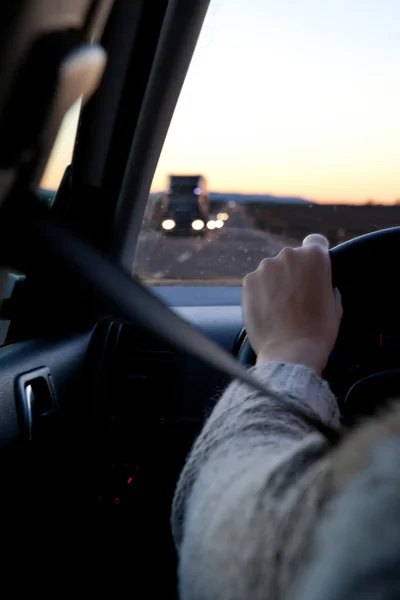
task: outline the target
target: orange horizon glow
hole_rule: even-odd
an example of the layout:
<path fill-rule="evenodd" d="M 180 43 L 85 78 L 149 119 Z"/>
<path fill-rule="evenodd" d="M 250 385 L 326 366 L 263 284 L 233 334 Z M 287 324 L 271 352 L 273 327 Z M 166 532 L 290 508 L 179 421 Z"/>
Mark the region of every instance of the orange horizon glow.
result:
<path fill-rule="evenodd" d="M 400 203 L 400 198 L 391 198 L 387 199 L 373 198 L 368 197 L 363 199 L 357 198 L 350 199 L 342 198 L 337 199 L 336 195 L 328 195 L 324 198 L 317 198 L 294 191 L 281 191 L 277 193 L 273 190 L 261 190 L 257 188 L 236 189 L 226 188 L 214 188 L 208 180 L 209 191 L 213 193 L 226 194 L 256 195 L 261 196 L 267 195 L 269 196 L 286 198 L 287 197 L 301 198 L 305 200 L 319 204 L 346 204 L 350 205 L 361 204 L 369 204 L 380 205 L 384 204 L 391 205 Z M 156 187 L 153 182 L 150 193 L 155 194 L 164 192 L 168 187 L 164 182 L 164 186 Z M 191 175 L 195 171 L 179 172 L 182 175 Z M 176 169 L 173 173 L 177 173 Z"/>

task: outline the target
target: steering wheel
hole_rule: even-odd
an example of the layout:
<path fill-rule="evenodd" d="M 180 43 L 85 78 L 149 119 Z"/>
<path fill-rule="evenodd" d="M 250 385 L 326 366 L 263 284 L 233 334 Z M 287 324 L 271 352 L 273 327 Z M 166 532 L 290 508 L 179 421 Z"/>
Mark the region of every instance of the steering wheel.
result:
<path fill-rule="evenodd" d="M 338 245 L 329 251 L 332 267 L 332 282 L 334 287 L 338 287 L 341 293 L 344 313 L 338 338 L 338 352 L 345 347 L 350 348 L 359 341 L 360 345 L 374 336 L 382 341 L 382 332 L 393 334 L 400 331 L 400 290 L 397 273 L 395 269 L 395 258 L 400 255 L 400 226 L 367 234 Z M 370 388 L 370 380 L 363 385 L 361 380 L 353 384 L 341 400 L 341 410 L 349 414 L 371 414 L 376 408 L 376 403 L 369 393 L 367 400 L 364 389 Z M 380 390 L 387 395 L 400 395 L 400 372 L 396 375 L 392 369 L 383 369 L 373 377 L 379 377 Z M 255 364 L 256 356 L 243 329 L 239 339 L 237 357 L 240 363 L 249 367 Z M 331 367 L 329 362 L 323 375 L 334 389 L 335 377 L 339 375 L 336 369 Z M 364 405 L 361 396 L 362 390 L 364 394 Z"/>

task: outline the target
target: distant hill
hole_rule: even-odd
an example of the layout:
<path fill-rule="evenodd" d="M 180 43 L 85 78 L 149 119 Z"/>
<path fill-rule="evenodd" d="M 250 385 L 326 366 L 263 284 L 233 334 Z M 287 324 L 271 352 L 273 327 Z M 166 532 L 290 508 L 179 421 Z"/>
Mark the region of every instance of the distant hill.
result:
<path fill-rule="evenodd" d="M 233 201 L 237 204 L 260 203 L 267 203 L 272 204 L 276 203 L 283 204 L 291 204 L 314 205 L 317 203 L 301 197 L 283 196 L 278 196 L 267 194 L 252 194 L 236 193 L 210 192 L 210 200 L 216 202 L 221 203 Z M 150 199 L 154 201 L 159 197 L 162 192 L 152 192 L 150 195 Z"/>
<path fill-rule="evenodd" d="M 268 203 L 291 204 L 303 204 L 312 205 L 317 203 L 300 197 L 284 196 L 278 196 L 266 194 L 253 194 L 231 193 L 210 192 L 210 200 L 221 202 L 225 201 L 226 202 L 233 201 L 238 204 L 257 203 Z"/>

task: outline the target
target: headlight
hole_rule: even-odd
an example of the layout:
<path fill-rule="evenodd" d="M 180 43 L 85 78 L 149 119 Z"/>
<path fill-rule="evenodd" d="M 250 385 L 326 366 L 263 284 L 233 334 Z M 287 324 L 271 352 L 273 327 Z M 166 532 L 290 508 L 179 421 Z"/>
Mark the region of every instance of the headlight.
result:
<path fill-rule="evenodd" d="M 217 219 L 215 222 L 215 227 L 218 228 L 222 228 L 224 224 L 224 223 L 221 219 Z"/>
<path fill-rule="evenodd" d="M 172 219 L 167 219 L 163 221 L 162 224 L 163 229 L 168 230 L 166 231 L 172 230 L 175 226 L 176 224 L 174 220 Z"/>
<path fill-rule="evenodd" d="M 197 219 L 192 222 L 192 228 L 197 231 L 199 231 L 203 229 L 204 227 L 204 223 L 201 219 Z"/>
<path fill-rule="evenodd" d="M 218 213 L 217 218 L 219 220 L 225 221 L 229 219 L 229 217 L 228 213 L 224 212 L 220 212 L 222 213 Z"/>
<path fill-rule="evenodd" d="M 214 230 L 216 226 L 216 224 L 214 220 L 211 220 L 207 222 L 207 228 L 210 230 Z"/>

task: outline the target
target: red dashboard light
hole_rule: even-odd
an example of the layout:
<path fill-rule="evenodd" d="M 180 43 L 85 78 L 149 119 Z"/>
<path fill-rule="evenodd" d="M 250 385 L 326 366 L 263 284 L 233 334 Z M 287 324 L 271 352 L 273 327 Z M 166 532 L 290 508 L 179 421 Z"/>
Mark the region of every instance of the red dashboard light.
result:
<path fill-rule="evenodd" d="M 132 477 L 129 477 L 127 481 L 127 485 L 128 484 L 132 483 L 133 479 Z"/>
<path fill-rule="evenodd" d="M 113 500 L 113 504 L 115 505 L 119 505 L 121 502 L 120 498 L 114 498 Z"/>

